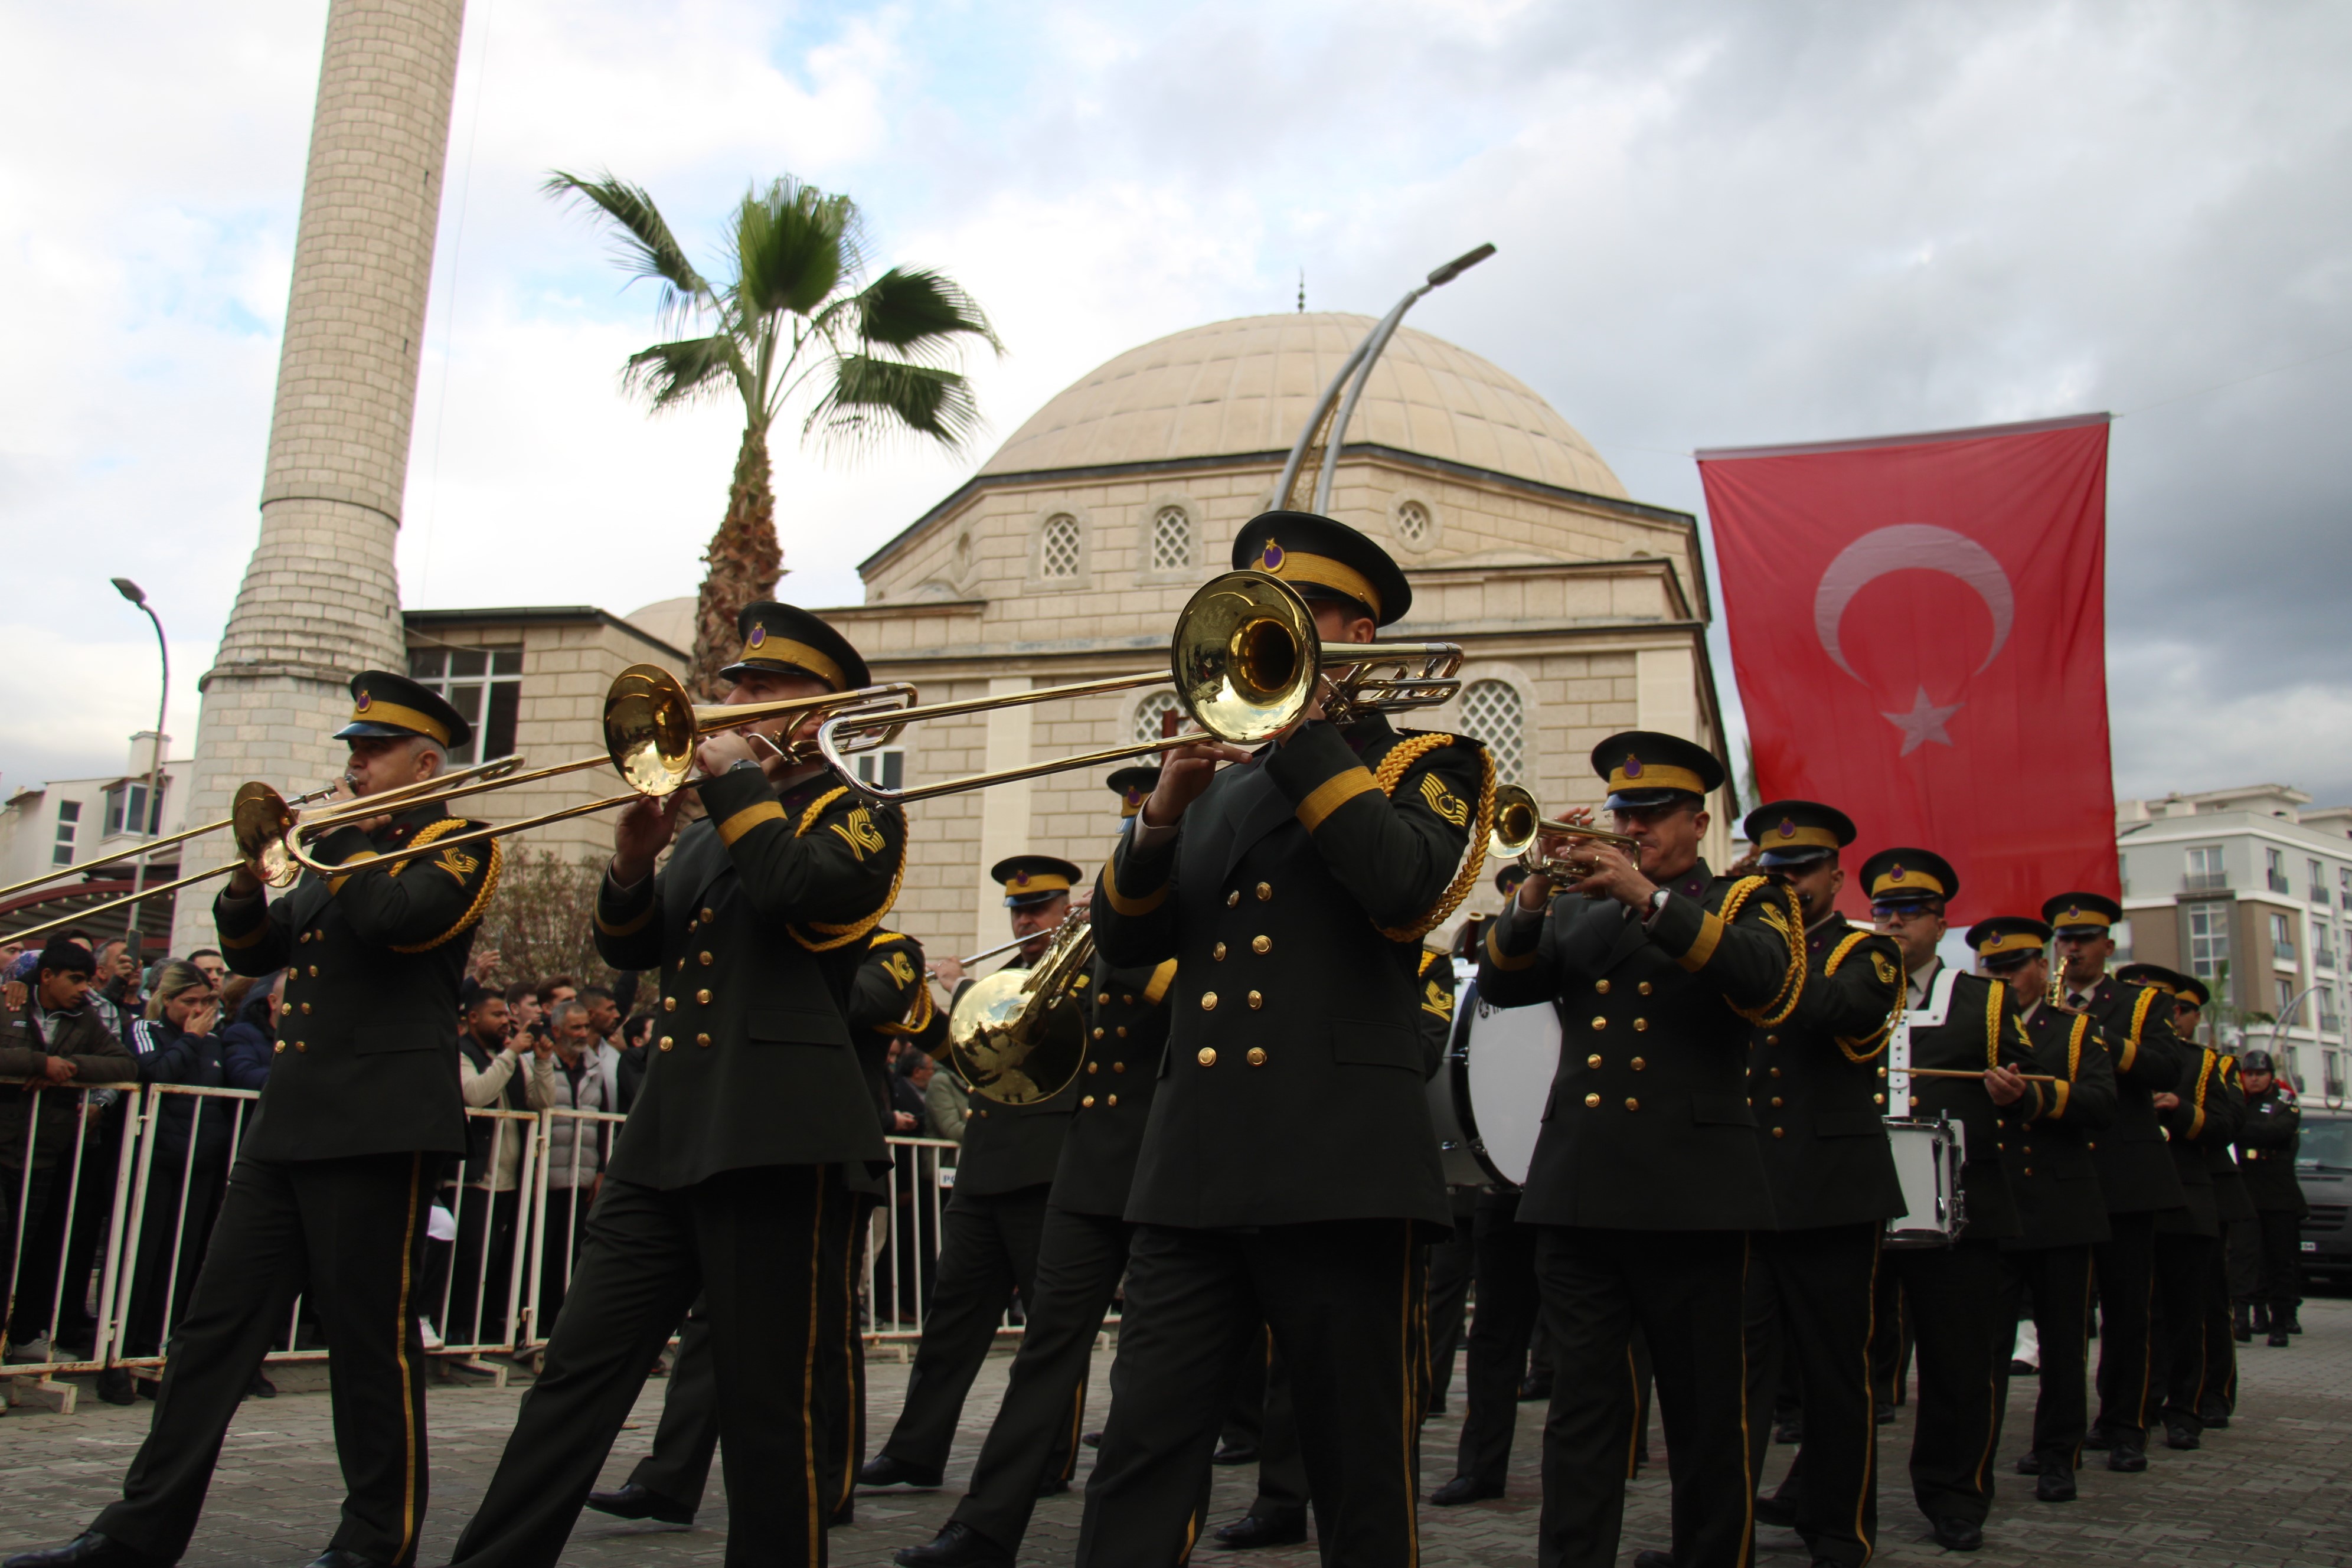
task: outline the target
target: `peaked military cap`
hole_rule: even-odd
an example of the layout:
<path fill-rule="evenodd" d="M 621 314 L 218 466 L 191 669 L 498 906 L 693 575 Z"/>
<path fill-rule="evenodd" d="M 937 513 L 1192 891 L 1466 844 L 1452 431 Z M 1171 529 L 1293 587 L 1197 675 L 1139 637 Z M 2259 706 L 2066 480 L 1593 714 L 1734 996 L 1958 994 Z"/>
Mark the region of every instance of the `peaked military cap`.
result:
<path fill-rule="evenodd" d="M 722 678 L 732 678 L 747 670 L 760 669 L 814 677 L 839 692 L 872 684 L 866 662 L 845 637 L 813 612 L 774 601 L 761 601 L 746 605 L 736 619 L 744 644 L 734 660 L 719 671 Z"/>
<path fill-rule="evenodd" d="M 2042 909 L 2042 918 L 2053 925 L 2060 935 L 2106 936 L 2112 925 L 2123 919 L 2122 907 L 2114 900 L 2095 893 L 2078 891 L 2063 893 L 2046 900 Z"/>
<path fill-rule="evenodd" d="M 989 875 L 1005 888 L 1005 907 L 1021 908 L 1044 901 L 1058 894 L 1067 893 L 1084 875 L 1076 865 L 1055 857 L 1031 854 L 1011 857 L 992 867 Z"/>
<path fill-rule="evenodd" d="M 1712 752 L 1690 741 L 1661 732 L 1629 731 L 1611 736 L 1595 747 L 1591 756 L 1591 767 L 1609 787 L 1608 810 L 1637 810 L 1668 805 L 1684 796 L 1701 799 L 1726 781 L 1725 767 Z"/>
<path fill-rule="evenodd" d="M 1338 597 L 1365 605 L 1378 626 L 1400 620 L 1411 607 L 1412 591 L 1403 573 L 1381 547 L 1367 536 L 1344 523 L 1313 513 L 1278 510 L 1262 513 L 1245 525 L 1236 536 L 1231 558 L 1234 568 L 1260 570 L 1278 577 L 1309 599 Z"/>
<path fill-rule="evenodd" d="M 354 703 L 350 723 L 334 734 L 334 739 L 386 738 L 417 735 L 429 737 L 446 749 L 462 749 L 471 740 L 471 725 L 445 699 L 409 678 L 386 671 L 362 671 L 349 682 Z"/>
<path fill-rule="evenodd" d="M 2014 968 L 2042 950 L 2053 933 L 2048 924 L 2027 916 L 1997 916 L 1977 923 L 1967 931 L 1965 939 L 1987 970 L 1998 973 Z"/>
<path fill-rule="evenodd" d="M 1864 885 L 1873 904 L 1917 904 L 1947 901 L 1958 892 L 1958 878 L 1948 860 L 1924 848 L 1898 847 L 1879 851 L 1864 863 L 1861 875 Z"/>
<path fill-rule="evenodd" d="M 1857 834 L 1853 824 L 1843 813 L 1821 803 L 1791 799 L 1761 805 L 1748 816 L 1742 826 L 1747 838 L 1760 851 L 1759 861 L 1766 868 L 1790 868 L 1817 861 L 1853 843 Z"/>
<path fill-rule="evenodd" d="M 2173 995 L 2177 1001 L 2201 1009 L 2210 1002 L 2210 988 L 2195 977 L 2155 963 L 2136 963 L 2122 966 L 2116 972 L 2117 979 L 2125 983 L 2160 990 Z"/>
<path fill-rule="evenodd" d="M 1121 818 L 1135 816 L 1155 789 L 1162 770 L 1154 766 L 1131 766 L 1114 771 L 1106 781 L 1109 788 L 1121 795 Z"/>

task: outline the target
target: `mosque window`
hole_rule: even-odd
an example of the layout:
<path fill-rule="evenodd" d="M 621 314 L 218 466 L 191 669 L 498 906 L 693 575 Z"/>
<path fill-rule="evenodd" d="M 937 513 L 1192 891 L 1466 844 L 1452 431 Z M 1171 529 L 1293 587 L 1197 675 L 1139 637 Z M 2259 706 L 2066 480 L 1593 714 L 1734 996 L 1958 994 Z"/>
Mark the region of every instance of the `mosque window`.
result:
<path fill-rule="evenodd" d="M 1433 532 L 1433 520 L 1427 506 L 1417 500 L 1408 500 L 1399 503 L 1394 514 L 1393 524 L 1397 540 L 1408 547 L 1417 549 L 1426 547 Z"/>
<path fill-rule="evenodd" d="M 1155 572 L 1174 572 L 1191 567 L 1193 563 L 1193 530 L 1188 514 L 1182 507 L 1171 505 L 1160 508 L 1154 519 L 1150 546 L 1150 569 Z"/>
<path fill-rule="evenodd" d="M 1516 688 L 1502 680 L 1486 679 L 1471 682 L 1461 693 L 1461 729 L 1486 744 L 1493 759 L 1497 783 L 1519 783 L 1525 757 L 1525 717 L 1523 701 Z"/>
<path fill-rule="evenodd" d="M 1136 710 L 1132 732 L 1138 742 L 1160 738 L 1162 715 L 1173 711 L 1181 719 L 1181 712 L 1176 695 L 1171 691 L 1160 691 L 1145 698 Z"/>
<path fill-rule="evenodd" d="M 1039 549 L 1039 577 L 1047 580 L 1074 580 L 1078 574 L 1081 552 L 1080 531 L 1076 519 L 1066 514 L 1056 514 L 1047 520 L 1041 536 Z"/>

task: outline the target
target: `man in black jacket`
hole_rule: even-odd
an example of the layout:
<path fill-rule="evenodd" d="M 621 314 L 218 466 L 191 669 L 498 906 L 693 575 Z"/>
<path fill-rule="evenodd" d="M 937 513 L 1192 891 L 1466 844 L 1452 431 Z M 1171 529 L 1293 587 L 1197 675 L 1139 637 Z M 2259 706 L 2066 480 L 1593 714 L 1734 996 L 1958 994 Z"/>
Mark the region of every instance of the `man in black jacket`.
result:
<path fill-rule="evenodd" d="M 2177 1093 L 2157 1097 L 2157 1104 L 2187 1202 L 2182 1209 L 2158 1215 L 2155 1247 L 2152 1389 L 2170 1449 L 2194 1449 L 2201 1445 L 2202 1411 L 2210 1382 L 2216 1387 L 2226 1369 L 2208 1363 L 2204 1311 L 2209 1282 L 2220 1265 L 2221 1219 L 2210 1156 L 2214 1150 L 2226 1150 L 2242 1124 L 2246 1106 L 2242 1090 L 2221 1053 L 2185 1041 L 2192 1065 Z M 2171 988 L 2157 987 L 2169 998 Z"/>
<path fill-rule="evenodd" d="M 2285 1348 L 2292 1333 L 2301 1331 L 2296 1313 L 2301 1300 L 2299 1226 L 2309 1207 L 2294 1171 L 2299 1139 L 2300 1106 L 2290 1085 L 2276 1077 L 2271 1053 L 2260 1049 L 2246 1051 L 2241 1058 L 2242 1079 L 2247 1102 L 2245 1121 L 2237 1139 L 2242 1174 L 2257 1212 L 2262 1247 L 2262 1266 L 2254 1303 L 2270 1348 Z"/>
<path fill-rule="evenodd" d="M 429 804 L 335 827 L 309 850 L 337 874 L 311 874 L 274 901 L 249 868 L 236 872 L 214 906 L 222 948 L 238 974 L 289 971 L 276 1060 L 247 1131 L 185 1317 L 173 1331 L 153 1424 L 125 1480 L 124 1494 L 68 1547 L 10 1559 L 21 1568 L 174 1563 L 188 1544 L 228 1425 L 298 1294 L 316 1315 L 333 1348 L 335 1425 L 348 1497 L 320 1568 L 411 1563 L 427 1500 L 424 1359 L 418 1326 L 425 1218 L 445 1161 L 467 1148 L 457 1068 L 457 996 L 475 929 L 498 882 L 499 846 L 478 841 L 374 869 L 365 863 L 387 851 L 436 843 L 472 826 Z M 470 731 L 443 699 L 399 675 L 366 671 L 354 678 L 346 788 L 359 798 L 435 776 Z"/>

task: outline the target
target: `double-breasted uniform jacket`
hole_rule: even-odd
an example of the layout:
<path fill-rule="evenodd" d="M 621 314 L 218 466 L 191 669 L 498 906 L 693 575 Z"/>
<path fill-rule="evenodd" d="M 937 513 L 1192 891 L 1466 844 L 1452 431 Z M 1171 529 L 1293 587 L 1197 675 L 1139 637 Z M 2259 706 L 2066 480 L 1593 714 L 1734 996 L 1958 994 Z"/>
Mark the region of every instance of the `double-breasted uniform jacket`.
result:
<path fill-rule="evenodd" d="M 758 769 L 734 768 L 701 787 L 708 816 L 681 829 L 667 867 L 629 889 L 601 883 L 594 921 L 598 952 L 614 968 L 660 971 L 656 1041 L 642 1089 L 606 1165 L 614 1179 L 666 1191 L 686 1188 L 728 1170 L 772 1165 L 877 1164 L 887 1158 L 874 1101 L 853 1045 L 845 1008 L 870 936 L 893 901 L 903 863 L 906 828 L 896 808 L 867 804 L 824 773 L 777 792 Z"/>
<path fill-rule="evenodd" d="M 2186 1201 L 2151 1100 L 2156 1092 L 2177 1091 L 2187 1069 L 2187 1055 L 2169 1025 L 2170 999 L 2161 991 L 2128 984 L 2104 974 L 2087 995 L 2084 1007 L 2110 1052 L 2118 1085 L 2117 1107 L 2112 1124 L 2091 1143 L 2105 1198 L 2111 1214 L 2158 1212 L 2181 1206 Z"/>
<path fill-rule="evenodd" d="M 2099 1245 L 2112 1239 L 2108 1213 L 2087 1143 L 2109 1124 L 2116 1110 L 2116 1088 L 2113 1064 L 2088 1016 L 2044 1003 L 2017 1019 L 2032 1052 L 2031 1070 L 2053 1077 L 2048 1110 L 2042 1118 L 2005 1140 L 2002 1164 L 2021 1221 L 2022 1234 L 2003 1242 L 2005 1251 Z"/>
<path fill-rule="evenodd" d="M 1562 1022 L 1561 1053 L 1517 1214 L 1521 1223 L 1643 1230 L 1773 1229 L 1776 1220 L 1746 1073 L 1754 1028 L 1778 1029 L 1800 1004 L 1807 973 L 1801 909 L 1790 889 L 1765 878 L 1715 878 L 1702 861 L 1673 882 L 1664 906 L 1645 918 L 1615 900 L 1555 896 L 1539 925 L 1507 917 L 1489 924 L 1477 982 L 1481 998 L 1496 1007 L 1557 1003 Z"/>
<path fill-rule="evenodd" d="M 2257 1094 L 2248 1093 L 2245 1118 L 2237 1138 L 2242 1178 L 2257 1212 L 2287 1212 L 2300 1216 L 2308 1214 L 2308 1205 L 2294 1173 L 2294 1161 L 2299 1142 L 2300 1105 L 2284 1082 L 2274 1079 L 2271 1087 Z"/>
<path fill-rule="evenodd" d="M 2258 1212 L 2241 1175 L 2234 1142 L 2207 1140 L 2203 1143 L 2207 1168 L 2211 1176 L 2217 1211 L 2224 1227 L 2235 1221 L 2253 1221 Z M 2217 1070 L 2228 1092 L 2234 1094 L 2241 1128 L 2247 1113 L 2247 1100 L 2236 1056 L 2223 1054 Z"/>
<path fill-rule="evenodd" d="M 1906 1212 L 1885 1122 L 1885 1080 L 1880 1074 L 1893 1022 L 1904 996 L 1901 951 L 1893 940 L 1832 916 L 1806 932 L 1806 975 L 1795 1012 L 1777 1026 L 1754 1027 L 1746 1090 L 1759 1121 L 1759 1144 L 1779 1228 L 1786 1231 L 1882 1220 Z"/>
<path fill-rule="evenodd" d="M 1049 1203 L 1067 1212 L 1118 1217 L 1124 1215 L 1168 1040 L 1176 961 L 1171 958 L 1151 968 L 1113 966 L 1098 955 L 1088 976 L 1089 1055 L 1079 1087 L 1079 1101 L 1061 1149 Z"/>
<path fill-rule="evenodd" d="M 2225 1060 L 2217 1051 L 2191 1045 L 2186 1047 L 2194 1054 L 2194 1068 L 2175 1091 L 2179 1104 L 2158 1112 L 2186 1202 L 2181 1209 L 2158 1214 L 2155 1226 L 2159 1234 L 2190 1234 L 2217 1238 L 2221 1236 L 2221 1217 L 2210 1158 L 2213 1148 L 2227 1149 L 2243 1124 L 2246 1110 L 2242 1089 L 2234 1089 L 2221 1064 Z"/>
<path fill-rule="evenodd" d="M 1411 1218 L 1446 1227 L 1451 1222 L 1423 1083 L 1419 939 L 1449 911 L 1476 871 L 1465 854 L 1491 781 L 1491 763 L 1475 742 L 1397 731 L 1376 713 L 1343 727 L 1318 720 L 1216 775 L 1166 839 L 1139 852 L 1132 824 L 1101 875 L 1092 910 L 1098 950 L 1113 964 L 1142 968 L 1177 958 L 1168 1041 L 1126 1217 L 1164 1226 L 1223 1227 L 1363 1218 Z"/>
<path fill-rule="evenodd" d="M 920 944 L 911 935 L 878 928 L 867 937 L 865 954 L 853 979 L 845 1012 L 860 1066 L 876 1107 L 878 1121 L 887 1131 L 894 1110 L 889 1083 L 891 1046 L 903 1039 L 934 1056 L 944 1049 L 948 1013 L 937 1005 L 927 978 L 925 956 Z"/>
<path fill-rule="evenodd" d="M 1981 1079 L 1913 1077 L 1906 1115 L 1928 1121 L 1940 1115 L 1966 1126 L 1963 1178 L 1966 1209 L 1965 1240 L 2004 1239 L 2020 1237 L 2024 1229 L 2003 1168 L 2004 1144 L 2055 1106 L 2058 1096 L 2030 1081 L 2020 1100 L 2006 1107 L 1996 1106 Z M 1943 1024 L 1928 1026 L 1914 1023 L 1909 1033 L 1911 1067 L 1982 1072 L 1998 1064 L 2023 1072 L 2036 1072 L 2025 1037 L 2017 1025 L 2008 986 L 1974 973 L 1958 973 Z"/>
<path fill-rule="evenodd" d="M 466 1153 L 468 1143 L 458 1069 L 459 992 L 476 928 L 496 889 L 502 856 L 497 840 L 478 841 L 377 868 L 365 862 L 390 850 L 432 843 L 478 826 L 429 804 L 398 814 L 373 834 L 352 823 L 322 838 L 312 858 L 337 867 L 331 878 L 309 873 L 282 897 L 219 895 L 214 909 L 221 949 L 234 973 L 258 977 L 284 968 L 286 982 L 273 1063 L 239 1152 L 262 1160 L 300 1161 L 406 1152 Z"/>

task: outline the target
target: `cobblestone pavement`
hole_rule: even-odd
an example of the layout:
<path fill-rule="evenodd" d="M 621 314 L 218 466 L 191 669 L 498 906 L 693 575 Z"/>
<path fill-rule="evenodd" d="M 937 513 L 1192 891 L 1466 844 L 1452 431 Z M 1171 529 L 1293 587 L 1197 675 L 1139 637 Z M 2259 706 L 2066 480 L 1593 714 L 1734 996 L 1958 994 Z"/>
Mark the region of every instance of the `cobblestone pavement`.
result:
<path fill-rule="evenodd" d="M 2303 1310 L 2308 1331 L 2286 1350 L 2244 1347 L 2239 1417 L 2193 1454 L 2155 1448 L 2144 1477 L 2086 1470 L 2078 1504 L 2040 1505 L 2005 1464 L 2030 1420 L 2032 1382 L 2021 1379 L 2012 1391 L 1997 1504 L 1978 1565 L 2197 1564 L 2200 1568 L 2352 1565 L 2352 1300 L 2314 1299 Z M 203 1524 L 184 1562 L 204 1568 L 302 1564 L 326 1542 L 341 1493 L 327 1410 L 317 1371 L 289 1369 L 278 1399 L 247 1403 L 230 1434 Z M 0 1552 L 72 1536 L 113 1493 L 152 1407 L 111 1408 L 87 1397 L 71 1417 L 17 1408 L 0 1425 Z M 444 1562 L 499 1457 L 521 1390 L 436 1385 L 432 1394 L 433 1506 L 420 1562 Z M 1009 1357 L 992 1357 L 974 1390 L 942 1492 L 861 1495 L 856 1524 L 832 1533 L 834 1562 L 880 1565 L 894 1548 L 928 1540 L 949 1515 L 1001 1394 Z M 1426 1565 L 1533 1563 L 1538 1407 L 1522 1405 L 1508 1497 L 1499 1501 L 1421 1512 L 1422 1560 Z M 718 1563 L 722 1559 L 726 1510 L 715 1495 L 691 1531 L 635 1526 L 585 1513 L 562 1561 L 578 1566 Z M 1882 1456 L 1896 1483 L 1882 1492 L 1883 1564 L 1941 1560 L 1900 1480 L 1911 1427 L 1908 1415 L 1882 1432 Z M 1082 1499 L 1076 1493 L 1041 1502 L 1022 1563 L 1064 1565 L 1073 1558 Z M 1666 1488 L 1662 1461 L 1632 1486 L 1621 1563 L 1641 1546 L 1665 1545 Z M 666 1382 L 650 1384 L 604 1474 L 614 1485 L 648 1445 Z M 1449 1477 L 1460 1409 L 1458 1377 L 1454 1416 L 1433 1419 L 1424 1430 L 1423 1494 Z M 1255 1568 L 1302 1568 L 1316 1562 L 1311 1546 L 1240 1555 L 1208 1547 L 1195 1561 Z M 878 1427 L 894 1416 L 906 1368 L 880 1360 L 872 1365 L 872 1414 Z M 1246 1510 L 1254 1471 L 1217 1471 L 1213 1521 L 1224 1523 Z M 1807 1557 L 1793 1534 L 1768 1529 L 1759 1534 L 1759 1563 L 1802 1568 Z M 1097 1421 L 1107 1404 L 1106 1365 L 1098 1357 L 1089 1416 Z M 1775 1448 L 1767 1475 L 1777 1478 L 1793 1450 Z"/>

